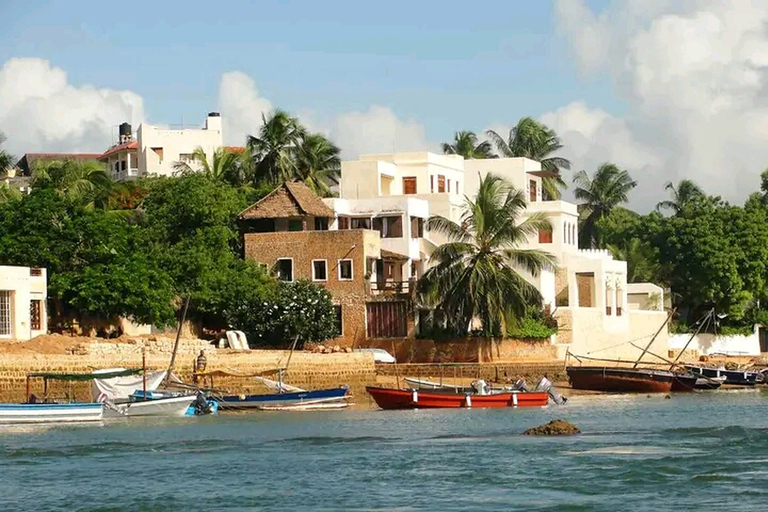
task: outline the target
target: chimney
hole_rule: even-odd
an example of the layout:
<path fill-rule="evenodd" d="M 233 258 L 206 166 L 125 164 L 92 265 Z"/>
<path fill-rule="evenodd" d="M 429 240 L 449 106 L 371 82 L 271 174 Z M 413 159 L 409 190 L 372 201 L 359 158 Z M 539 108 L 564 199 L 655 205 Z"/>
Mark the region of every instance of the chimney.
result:
<path fill-rule="evenodd" d="M 213 131 L 221 131 L 222 129 L 221 117 L 219 112 L 209 112 L 206 119 L 205 129 Z"/>

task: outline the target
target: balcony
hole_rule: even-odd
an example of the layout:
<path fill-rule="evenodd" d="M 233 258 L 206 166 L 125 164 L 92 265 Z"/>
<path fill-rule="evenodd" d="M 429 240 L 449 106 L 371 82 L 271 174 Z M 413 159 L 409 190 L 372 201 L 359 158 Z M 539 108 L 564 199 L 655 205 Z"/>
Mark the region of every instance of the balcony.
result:
<path fill-rule="evenodd" d="M 368 285 L 368 295 L 377 296 L 387 295 L 391 296 L 410 295 L 415 292 L 416 286 L 416 280 L 414 279 L 404 281 L 371 281 Z"/>

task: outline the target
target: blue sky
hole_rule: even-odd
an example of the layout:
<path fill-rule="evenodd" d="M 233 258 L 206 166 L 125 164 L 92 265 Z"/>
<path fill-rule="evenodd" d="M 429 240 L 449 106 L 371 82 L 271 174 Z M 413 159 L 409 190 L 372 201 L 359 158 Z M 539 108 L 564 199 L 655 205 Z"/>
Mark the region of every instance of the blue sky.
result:
<path fill-rule="evenodd" d="M 323 118 L 339 112 L 365 109 L 374 104 L 390 107 L 401 119 L 413 118 L 424 124 L 431 140 L 445 140 L 457 129 L 480 130 L 494 124 L 511 124 L 522 116 L 541 114 L 580 99 L 614 113 L 622 110 L 621 102 L 613 97 L 608 80 L 580 78 L 570 60 L 565 42 L 556 36 L 552 5 L 545 1 L 522 2 L 490 1 L 477 3 L 438 1 L 392 1 L 384 4 L 353 1 L 218 2 L 202 1 L 74 1 L 4 0 L 0 5 L 4 29 L 0 34 L 0 64 L 13 57 L 39 57 L 67 71 L 70 84 L 133 90 L 144 98 L 146 118 L 159 124 L 201 119 L 202 113 L 216 108 L 219 82 L 223 72 L 239 70 L 254 78 L 261 94 L 277 106 L 296 112 L 308 109 Z M 594 10 L 601 10 L 604 2 L 589 2 Z"/>

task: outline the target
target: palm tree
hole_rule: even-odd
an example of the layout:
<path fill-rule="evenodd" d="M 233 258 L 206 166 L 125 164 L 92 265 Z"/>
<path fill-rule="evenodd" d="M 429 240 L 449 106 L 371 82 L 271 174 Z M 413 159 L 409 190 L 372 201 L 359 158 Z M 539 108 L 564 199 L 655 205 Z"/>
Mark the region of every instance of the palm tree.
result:
<path fill-rule="evenodd" d="M 643 244 L 639 238 L 632 238 L 621 246 L 611 245 L 607 245 L 607 248 L 611 253 L 615 259 L 627 262 L 627 282 L 633 283 L 652 282 L 658 283 L 659 279 L 660 267 L 657 256 L 651 246 L 647 244 Z"/>
<path fill-rule="evenodd" d="M 704 196 L 703 192 L 693 180 L 685 179 L 679 182 L 676 187 L 671 181 L 665 184 L 665 190 L 670 191 L 672 195 L 672 200 L 667 200 L 659 202 L 656 207 L 657 211 L 664 209 L 669 209 L 673 210 L 675 215 L 679 215 L 683 210 L 695 200 Z"/>
<path fill-rule="evenodd" d="M 257 185 L 265 182 L 275 184 L 294 178 L 295 168 L 295 151 L 306 131 L 297 118 L 290 116 L 287 112 L 277 109 L 267 117 L 262 115 L 262 125 L 257 136 L 248 135 L 246 143 L 253 159 L 253 165 L 254 181 Z"/>
<path fill-rule="evenodd" d="M 580 246 L 586 248 L 596 247 L 599 241 L 597 222 L 612 211 L 616 206 L 628 202 L 628 194 L 637 184 L 630 176 L 626 170 L 619 169 L 615 164 L 605 163 L 600 166 L 591 180 L 585 170 L 580 171 L 574 178 L 574 183 L 577 187 L 574 191 L 575 198 L 584 201 L 578 206 L 581 219 L 579 237 Z"/>
<path fill-rule="evenodd" d="M 324 136 L 316 133 L 309 133 L 302 136 L 296 151 L 295 173 L 294 178 L 303 182 L 317 194 L 322 197 L 329 197 L 333 195 L 330 186 L 338 184 L 341 172 L 340 149 Z"/>
<path fill-rule="evenodd" d="M 553 174 L 553 176 L 544 178 L 542 186 L 546 199 L 559 199 L 561 195 L 560 188 L 567 187 L 561 176 L 561 169 L 570 169 L 571 164 L 569 160 L 552 155 L 563 147 L 561 141 L 553 130 L 529 117 L 525 117 L 519 120 L 518 124 L 510 130 L 507 141 L 495 131 L 489 130 L 485 133 L 491 138 L 501 157 L 524 157 L 540 162 L 542 170 Z"/>
<path fill-rule="evenodd" d="M 114 183 L 101 165 L 95 162 L 79 162 L 72 160 L 52 161 L 41 162 L 36 165 L 32 173 L 31 188 L 48 188 L 53 189 L 59 194 L 63 196 L 84 201 L 90 207 L 105 207 L 104 202 Z"/>
<path fill-rule="evenodd" d="M 15 188 L 10 187 L 5 183 L 0 183 L 0 204 L 10 201 L 18 200 L 24 197 L 21 191 Z"/>
<path fill-rule="evenodd" d="M 465 334 L 472 318 L 480 318 L 485 333 L 490 335 L 505 334 L 507 326 L 524 316 L 527 305 L 541 301 L 540 293 L 519 274 L 517 269 L 521 268 L 536 276 L 546 265 L 554 265 L 554 257 L 544 251 L 519 249 L 531 235 L 552 228 L 545 214 L 535 213 L 520 221 L 526 207 L 525 194 L 498 176 L 489 174 L 481 179 L 478 191 L 474 199 L 466 198 L 460 224 L 440 216 L 432 216 L 426 225 L 430 231 L 444 235 L 449 241 L 435 249 L 430 259 L 432 266 L 421 279 L 418 287 L 423 300 L 444 312 L 449 320 L 451 329 L 458 334 Z"/>
<path fill-rule="evenodd" d="M 463 156 L 466 159 L 487 159 L 496 157 L 493 153 L 491 144 L 487 141 L 479 142 L 476 134 L 471 131 L 459 131 L 454 134 L 454 143 L 442 143 L 442 149 L 444 154 L 454 154 Z"/>
<path fill-rule="evenodd" d="M 190 165 L 189 162 L 174 162 L 173 167 L 176 172 L 183 175 L 191 173 L 200 172 L 215 180 L 225 181 L 235 185 L 242 181 L 239 176 L 240 172 L 239 158 L 241 157 L 239 153 L 223 147 L 217 148 L 214 152 L 212 160 L 210 162 L 203 148 L 198 146 L 192 153 L 193 160 L 199 165 L 196 168 Z"/>
<path fill-rule="evenodd" d="M 6 170 L 13 166 L 13 156 L 5 150 L 0 149 L 0 176 L 4 176 Z M 4 134 L 0 131 L 0 146 L 5 142 L 6 138 Z"/>

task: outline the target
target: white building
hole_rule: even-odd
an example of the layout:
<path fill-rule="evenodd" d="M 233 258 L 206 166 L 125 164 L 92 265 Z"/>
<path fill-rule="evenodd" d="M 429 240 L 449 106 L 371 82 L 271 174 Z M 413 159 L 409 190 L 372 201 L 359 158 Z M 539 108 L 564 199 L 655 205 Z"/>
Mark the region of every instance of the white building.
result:
<path fill-rule="evenodd" d="M 481 160 L 466 160 L 456 155 L 441 155 L 423 152 L 360 156 L 358 161 L 343 162 L 339 189 L 341 198 L 327 203 L 333 208 L 345 213 L 356 208 L 383 211 L 386 205 L 409 199 L 426 202 L 428 211 L 419 206 L 419 215 L 440 215 L 459 223 L 466 196 L 473 196 L 477 191 L 480 179 L 488 173 L 496 174 L 524 192 L 528 203 L 527 212 L 544 212 L 550 220 L 553 228 L 533 235 L 522 249 L 539 249 L 553 254 L 557 261 L 556 268 L 548 268 L 535 277 L 521 270 L 522 275 L 542 293 L 545 307 L 553 311 L 561 326 L 557 341 L 564 355 L 566 349 L 578 354 L 600 351 L 599 357 L 630 357 L 638 351 L 632 347 L 606 348 L 626 340 L 654 334 L 667 317 L 656 305 L 664 303 L 661 289 L 652 285 L 627 284 L 627 262 L 614 260 L 607 251 L 578 249 L 578 214 L 576 205 L 563 201 L 542 201 L 542 178 L 546 176 L 538 162 L 523 158 L 505 158 Z M 426 240 L 419 243 L 418 268 L 417 276 L 426 269 L 431 248 L 444 242 L 436 233 L 425 233 Z M 666 337 L 661 335 L 658 342 L 666 347 Z M 628 291 L 633 296 L 632 305 L 628 301 Z M 399 245 L 398 252 L 410 249 Z M 354 206 L 345 209 L 345 201 Z M 656 300 L 649 301 L 650 293 Z"/>
<path fill-rule="evenodd" d="M 212 161 L 215 150 L 223 145 L 222 122 L 219 112 L 210 112 L 202 128 L 188 128 L 172 129 L 141 123 L 134 139 L 130 124 L 125 123 L 121 124 L 119 130 L 120 137 L 119 144 L 104 152 L 99 159 L 106 164 L 108 171 L 114 180 L 124 180 L 146 175 L 171 176 L 175 173 L 173 166 L 177 162 L 185 162 L 195 168 L 198 164 L 192 155 L 197 147 L 202 147 L 208 160 Z"/>
<path fill-rule="evenodd" d="M 0 266 L 0 340 L 6 339 L 27 340 L 47 332 L 48 327 L 46 302 L 47 298 L 47 277 L 45 269 L 11 266 Z"/>

